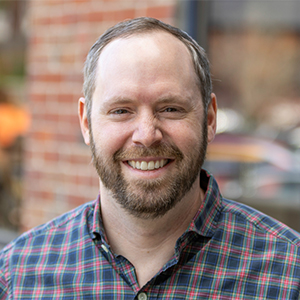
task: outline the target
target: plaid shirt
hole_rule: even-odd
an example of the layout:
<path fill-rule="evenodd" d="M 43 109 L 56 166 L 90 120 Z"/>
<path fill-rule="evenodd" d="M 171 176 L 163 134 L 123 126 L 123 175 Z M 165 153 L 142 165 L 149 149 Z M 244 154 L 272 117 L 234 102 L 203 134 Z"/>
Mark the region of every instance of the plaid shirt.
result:
<path fill-rule="evenodd" d="M 139 287 L 133 265 L 123 256 L 115 256 L 107 242 L 100 217 L 99 199 L 81 206 L 70 212 L 24 234 L 0 252 L 0 299 L 136 299 L 140 300 L 151 299 L 300 299 L 300 235 L 277 221 L 249 207 L 221 198 L 215 179 L 203 172 L 201 176 L 201 184 L 206 186 L 207 190 L 204 202 L 184 234 L 179 238 L 175 246 L 175 254 L 154 277 L 144 287 Z"/>

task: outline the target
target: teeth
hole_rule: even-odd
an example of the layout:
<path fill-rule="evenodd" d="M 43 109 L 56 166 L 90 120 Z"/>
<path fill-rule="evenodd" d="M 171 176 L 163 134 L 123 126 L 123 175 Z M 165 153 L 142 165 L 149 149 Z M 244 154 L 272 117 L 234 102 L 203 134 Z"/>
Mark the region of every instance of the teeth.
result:
<path fill-rule="evenodd" d="M 160 167 L 162 167 L 168 162 L 166 160 L 162 159 L 160 162 Z"/>
<path fill-rule="evenodd" d="M 155 167 L 155 165 L 153 161 L 150 161 L 147 166 L 149 170 L 153 170 Z"/>
<path fill-rule="evenodd" d="M 160 163 L 161 162 L 157 161 L 155 163 L 155 167 L 154 165 L 155 169 L 158 169 L 160 167 Z"/>
<path fill-rule="evenodd" d="M 144 161 L 142 161 L 141 164 L 141 170 L 147 170 L 148 168 L 148 164 Z"/>
<path fill-rule="evenodd" d="M 146 161 L 132 161 L 134 160 L 128 161 L 128 163 L 131 167 L 135 169 L 139 169 L 144 171 L 158 169 L 163 167 L 167 164 L 168 160 L 164 159 L 163 159 L 159 161 L 151 161 L 147 163 Z"/>

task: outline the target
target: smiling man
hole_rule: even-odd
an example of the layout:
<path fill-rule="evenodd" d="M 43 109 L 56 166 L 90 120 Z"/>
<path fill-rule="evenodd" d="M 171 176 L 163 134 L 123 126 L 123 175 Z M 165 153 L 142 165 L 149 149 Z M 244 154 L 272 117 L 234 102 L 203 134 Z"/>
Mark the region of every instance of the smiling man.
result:
<path fill-rule="evenodd" d="M 207 144 L 213 141 L 216 128 L 216 98 L 212 91 L 208 62 L 204 50 L 184 32 L 151 18 L 140 18 L 119 23 L 102 35 L 90 50 L 85 67 L 84 98 L 79 99 L 79 117 L 85 143 L 91 146 L 93 163 L 99 175 L 100 191 L 97 199 L 24 234 L 5 248 L 0 255 L 0 299 L 224 299 L 298 299 L 300 282 L 299 234 L 269 217 L 253 209 L 223 198 L 212 175 L 201 169 L 205 156 Z"/>
<path fill-rule="evenodd" d="M 189 50 L 180 40 L 169 33 L 161 30 L 153 30 L 114 39 L 104 48 L 97 63 L 97 73 L 94 84 L 94 92 L 91 100 L 80 98 L 80 116 L 83 135 L 87 144 L 91 144 L 93 161 L 100 178 L 100 189 L 101 209 L 108 239 L 113 250 L 127 258 L 135 267 L 138 282 L 141 287 L 156 274 L 173 255 L 175 242 L 184 232 L 201 205 L 204 193 L 200 186 L 200 170 L 204 160 L 207 142 L 213 140 L 216 124 L 216 97 L 211 95 L 205 112 L 198 80 Z M 85 107 L 86 101 L 91 101 L 90 112 Z M 139 233 L 133 238 L 134 230 Z"/>

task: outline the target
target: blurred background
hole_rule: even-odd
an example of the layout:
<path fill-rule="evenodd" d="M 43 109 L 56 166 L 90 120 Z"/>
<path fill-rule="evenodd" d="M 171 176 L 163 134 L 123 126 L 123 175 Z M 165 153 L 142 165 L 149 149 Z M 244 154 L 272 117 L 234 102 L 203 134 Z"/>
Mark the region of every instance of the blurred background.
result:
<path fill-rule="evenodd" d="M 81 136 L 77 114 L 77 102 L 82 93 L 82 69 L 88 50 L 98 37 L 109 27 L 122 20 L 142 16 L 151 16 L 184 29 L 205 48 L 211 62 L 214 90 L 218 98 L 218 134 L 215 140 L 209 147 L 205 166 L 217 179 L 224 196 L 257 208 L 300 231 L 300 28 L 300 1 L 265 1 L 239 0 L 229 1 L 161 0 L 58 0 L 29 1 L 0 0 L 0 247 L 23 231 L 43 223 L 64 212 L 95 198 L 98 192 L 98 178 L 90 162 L 90 153 Z"/>

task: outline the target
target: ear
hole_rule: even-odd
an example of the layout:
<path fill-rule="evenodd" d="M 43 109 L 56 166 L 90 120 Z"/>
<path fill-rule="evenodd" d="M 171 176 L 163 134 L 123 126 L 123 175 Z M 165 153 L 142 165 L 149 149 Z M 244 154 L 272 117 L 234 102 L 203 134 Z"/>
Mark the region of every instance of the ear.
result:
<path fill-rule="evenodd" d="M 211 99 L 210 103 L 208 107 L 207 114 L 207 124 L 208 136 L 207 134 L 208 139 L 208 143 L 211 143 L 214 139 L 216 133 L 217 119 L 217 101 L 216 96 L 213 92 L 211 95 Z"/>
<path fill-rule="evenodd" d="M 85 143 L 85 144 L 89 145 L 90 143 L 89 125 L 88 123 L 87 112 L 85 102 L 85 98 L 81 97 L 79 100 L 78 105 L 78 113 L 80 122 L 81 130 Z"/>

